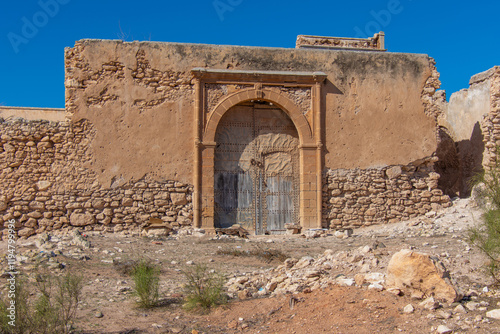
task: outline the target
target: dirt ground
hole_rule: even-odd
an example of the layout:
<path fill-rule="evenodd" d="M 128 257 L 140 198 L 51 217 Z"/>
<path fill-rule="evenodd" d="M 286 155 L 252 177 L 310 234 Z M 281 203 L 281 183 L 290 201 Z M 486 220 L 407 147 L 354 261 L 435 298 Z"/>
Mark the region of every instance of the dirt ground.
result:
<path fill-rule="evenodd" d="M 500 308 L 500 292 L 491 286 L 492 280 L 480 269 L 485 260 L 478 250 L 467 244 L 467 226 L 477 221 L 477 210 L 462 202 L 457 210 L 452 208 L 435 218 L 355 230 L 353 236 L 343 239 L 332 235 L 309 239 L 299 236 L 254 236 L 249 239 L 215 239 L 211 236 L 150 239 L 145 237 L 117 234 L 89 233 L 87 237 L 91 244 L 91 248 L 80 250 L 75 246 L 68 246 L 54 258 L 65 265 L 66 269 L 54 269 L 54 273 L 72 270 L 84 276 L 83 296 L 74 326 L 76 333 L 303 333 L 435 333 L 439 325 L 445 325 L 455 333 L 500 333 L 500 320 L 488 319 L 485 315 L 486 310 Z M 197 264 L 203 264 L 229 277 L 276 267 L 282 263 L 277 259 L 271 261 L 255 256 L 222 255 L 233 251 L 278 250 L 289 257 L 318 256 L 328 249 L 339 251 L 353 250 L 380 242 L 386 247 L 380 253 L 381 269 L 385 267 L 392 254 L 406 247 L 440 257 L 443 261 L 460 291 L 466 296 L 462 303 L 471 300 L 482 302 L 483 308 L 460 313 L 454 309 L 458 304 L 431 311 L 418 307 L 419 302 L 406 296 L 396 296 L 386 291 L 379 292 L 362 287 L 348 287 L 334 286 L 309 293 L 271 297 L 250 298 L 245 300 L 235 300 L 206 314 L 187 312 L 182 307 L 182 285 L 186 280 L 181 270 Z M 161 305 L 152 309 L 139 309 L 132 291 L 133 283 L 131 278 L 123 273 L 123 264 L 128 261 L 146 258 L 161 266 Z M 18 254 L 38 252 L 34 238 L 18 241 Z M 408 314 L 402 311 L 407 304 L 415 305 L 415 312 Z M 53 236 L 53 242 L 63 243 L 70 237 Z M 20 263 L 29 270 L 29 258 Z M 0 249 L 5 252 L 5 240 Z"/>

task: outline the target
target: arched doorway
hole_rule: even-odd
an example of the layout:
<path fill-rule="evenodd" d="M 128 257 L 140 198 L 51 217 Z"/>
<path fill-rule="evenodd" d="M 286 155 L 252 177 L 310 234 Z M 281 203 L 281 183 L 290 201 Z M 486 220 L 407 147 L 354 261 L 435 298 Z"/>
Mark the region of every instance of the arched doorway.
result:
<path fill-rule="evenodd" d="M 300 186 L 299 155 L 299 136 L 294 124 L 283 110 L 267 102 L 243 102 L 229 109 L 220 120 L 215 136 L 214 169 L 214 227 L 225 228 L 238 224 L 257 234 L 279 234 L 285 232 L 285 223 L 299 224 L 299 190 Z"/>

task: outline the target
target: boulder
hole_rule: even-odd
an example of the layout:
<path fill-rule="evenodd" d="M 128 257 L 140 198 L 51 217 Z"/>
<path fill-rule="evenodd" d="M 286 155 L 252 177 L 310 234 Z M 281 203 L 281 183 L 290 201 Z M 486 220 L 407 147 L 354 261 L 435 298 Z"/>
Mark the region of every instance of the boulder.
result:
<path fill-rule="evenodd" d="M 447 280 L 449 276 L 442 264 L 438 263 L 427 254 L 419 253 L 408 250 L 401 250 L 392 257 L 388 265 L 386 279 L 386 284 L 388 288 L 396 288 L 410 295 L 421 295 L 425 297 L 433 296 L 437 300 L 452 303 L 459 300 L 460 296 L 455 289 Z"/>
<path fill-rule="evenodd" d="M 77 227 L 81 226 L 85 226 L 94 224 L 95 220 L 93 215 L 89 213 L 72 213 L 70 217 L 70 224 L 73 226 L 77 226 Z"/>

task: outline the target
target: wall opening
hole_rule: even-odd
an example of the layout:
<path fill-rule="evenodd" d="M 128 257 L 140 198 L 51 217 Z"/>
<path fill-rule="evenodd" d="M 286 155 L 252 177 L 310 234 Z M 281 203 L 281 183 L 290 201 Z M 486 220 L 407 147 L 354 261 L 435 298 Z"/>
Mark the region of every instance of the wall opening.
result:
<path fill-rule="evenodd" d="M 237 223 L 256 234 L 279 234 L 286 232 L 285 223 L 299 224 L 299 194 L 300 182 L 299 159 L 299 136 L 293 122 L 283 110 L 267 102 L 243 102 L 229 109 L 222 118 L 217 128 L 215 140 L 216 144 L 214 158 L 214 224 L 216 228 L 228 228 Z"/>

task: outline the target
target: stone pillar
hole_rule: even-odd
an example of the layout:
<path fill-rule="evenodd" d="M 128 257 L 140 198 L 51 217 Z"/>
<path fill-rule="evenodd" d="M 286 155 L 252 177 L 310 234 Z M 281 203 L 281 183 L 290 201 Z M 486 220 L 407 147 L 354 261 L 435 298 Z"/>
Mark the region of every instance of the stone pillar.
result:
<path fill-rule="evenodd" d="M 300 224 L 304 229 L 319 228 L 321 227 L 321 216 L 318 216 L 317 194 L 318 190 L 317 179 L 317 145 L 302 145 L 299 147 L 300 151 L 300 158 L 301 162 L 300 175 L 301 182 L 300 187 Z"/>
<path fill-rule="evenodd" d="M 201 155 L 202 159 L 201 182 L 202 195 L 201 228 L 205 229 L 209 233 L 214 230 L 214 215 L 215 211 L 214 196 L 214 161 L 216 142 L 204 142 L 202 145 L 202 150 Z"/>

